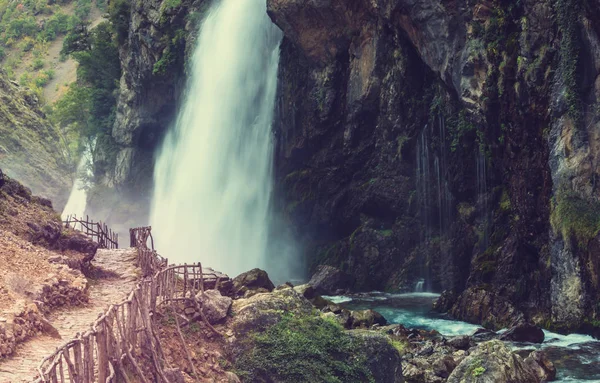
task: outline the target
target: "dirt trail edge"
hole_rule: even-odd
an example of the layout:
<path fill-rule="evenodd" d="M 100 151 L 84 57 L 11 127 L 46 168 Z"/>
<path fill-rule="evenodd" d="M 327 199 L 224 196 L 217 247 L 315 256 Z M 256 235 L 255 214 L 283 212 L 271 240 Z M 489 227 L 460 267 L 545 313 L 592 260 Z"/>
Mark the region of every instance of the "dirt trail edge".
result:
<path fill-rule="evenodd" d="M 89 303 L 82 307 L 72 307 L 54 312 L 47 318 L 58 331 L 62 339 L 53 338 L 45 335 L 35 337 L 20 346 L 12 357 L 0 362 L 0 383 L 30 382 L 35 376 L 40 362 L 67 341 L 90 329 L 91 324 L 112 304 L 116 304 L 126 299 L 128 294 L 133 290 L 141 274 L 135 264 L 137 253 L 135 248 L 126 249 L 99 249 L 93 263 L 108 272 L 115 273 L 113 277 L 91 281 L 89 289 Z"/>

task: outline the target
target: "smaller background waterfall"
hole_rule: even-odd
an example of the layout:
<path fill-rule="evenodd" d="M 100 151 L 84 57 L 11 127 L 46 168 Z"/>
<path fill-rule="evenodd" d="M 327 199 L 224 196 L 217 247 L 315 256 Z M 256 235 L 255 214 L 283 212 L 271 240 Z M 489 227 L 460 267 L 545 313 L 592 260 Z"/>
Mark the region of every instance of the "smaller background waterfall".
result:
<path fill-rule="evenodd" d="M 491 217 L 488 206 L 487 173 L 487 159 L 484 150 L 480 149 L 478 152 L 476 159 L 477 181 L 477 200 L 481 214 L 481 238 L 479 244 L 480 251 L 483 252 L 489 247 L 489 225 Z"/>
<path fill-rule="evenodd" d="M 432 276 L 432 263 L 437 263 L 439 267 L 448 269 L 452 261 L 447 238 L 452 219 L 452 197 L 447 180 L 448 164 L 447 156 L 448 150 L 446 139 L 446 128 L 444 118 L 441 114 L 432 118 L 431 124 L 425 126 L 417 138 L 416 155 L 416 188 L 419 210 L 419 216 L 423 229 L 420 236 L 419 253 L 420 264 L 418 270 L 420 279 L 415 282 L 415 292 L 431 291 L 433 287 Z"/>
<path fill-rule="evenodd" d="M 69 216 L 83 217 L 85 214 L 87 203 L 88 182 L 93 177 L 92 166 L 91 146 L 95 144 L 91 143 L 86 145 L 78 165 L 76 178 L 71 191 L 66 205 L 60 217 L 64 220 Z"/>
<path fill-rule="evenodd" d="M 415 292 L 419 293 L 424 292 L 424 288 L 425 280 L 423 279 L 421 279 L 417 281 L 415 288 Z"/>

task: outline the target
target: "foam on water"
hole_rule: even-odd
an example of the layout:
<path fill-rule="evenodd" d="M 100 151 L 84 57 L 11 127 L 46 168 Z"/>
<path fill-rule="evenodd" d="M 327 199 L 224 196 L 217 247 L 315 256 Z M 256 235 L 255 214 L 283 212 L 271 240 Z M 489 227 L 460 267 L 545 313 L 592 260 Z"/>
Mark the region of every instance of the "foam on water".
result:
<path fill-rule="evenodd" d="M 324 297 L 335 303 L 344 303 L 349 307 L 353 309 L 361 309 L 372 308 L 376 310 L 386 318 L 390 323 L 401 324 L 408 328 L 415 328 L 427 330 L 436 330 L 446 336 L 467 335 L 472 334 L 479 326 L 459 321 L 450 320 L 434 313 L 430 313 L 431 303 L 440 294 L 422 292 L 418 292 L 401 294 L 390 294 L 378 292 L 373 293 L 361 294 L 349 296 L 336 296 Z"/>
<path fill-rule="evenodd" d="M 545 338 L 544 346 L 567 347 L 571 348 L 578 347 L 582 344 L 592 342 L 596 343 L 599 341 L 588 335 L 579 334 L 575 334 L 563 335 L 550 332 L 551 331 L 544 330 Z"/>

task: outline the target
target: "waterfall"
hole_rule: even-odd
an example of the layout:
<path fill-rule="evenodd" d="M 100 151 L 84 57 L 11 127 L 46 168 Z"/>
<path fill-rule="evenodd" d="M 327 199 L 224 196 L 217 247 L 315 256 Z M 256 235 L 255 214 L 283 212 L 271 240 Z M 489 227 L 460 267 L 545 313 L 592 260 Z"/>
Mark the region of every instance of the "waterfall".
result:
<path fill-rule="evenodd" d="M 92 162 L 91 147 L 94 145 L 95 141 L 90 144 L 85 146 L 85 149 L 80 159 L 77 169 L 77 175 L 67 202 L 60 217 L 64 220 L 69 216 L 84 217 L 87 205 L 87 181 L 93 176 L 92 167 Z"/>
<path fill-rule="evenodd" d="M 430 217 L 431 211 L 430 176 L 430 158 L 428 132 L 428 125 L 426 125 L 418 136 L 416 151 L 416 187 L 419 210 L 419 214 L 424 231 L 420 233 L 420 244 L 419 249 L 425 253 L 420 256 L 419 273 L 421 278 L 427 278 L 429 275 L 429 268 L 428 263 L 430 256 L 429 252 L 431 239 L 431 228 Z M 423 288 L 423 284 L 421 284 L 421 289 Z M 417 282 L 417 289 L 419 285 Z"/>
<path fill-rule="evenodd" d="M 431 290 L 430 265 L 434 260 L 433 255 L 439 253 L 442 268 L 448 269 L 452 262 L 447 243 L 447 235 L 452 219 L 452 197 L 447 179 L 448 164 L 447 159 L 446 126 L 444 118 L 441 114 L 433 118 L 432 125 L 426 125 L 417 137 L 416 156 L 416 189 L 418 200 L 420 221 L 423 227 L 420 237 L 420 250 L 424 252 L 421 258 L 419 281 L 416 288 L 420 286 L 424 290 Z"/>
<path fill-rule="evenodd" d="M 415 287 L 415 291 L 413 292 L 419 293 L 424 292 L 425 279 L 421 279 L 419 280 L 418 280 Z"/>
<path fill-rule="evenodd" d="M 416 156 L 417 168 L 416 170 L 417 196 L 420 209 L 420 214 L 422 222 L 425 228 L 425 232 L 421 234 L 421 242 L 424 243 L 429 241 L 431 236 L 430 213 L 431 204 L 430 197 L 430 162 L 429 143 L 427 131 L 428 131 L 428 126 L 426 125 L 420 134 L 417 141 Z"/>
<path fill-rule="evenodd" d="M 271 212 L 273 140 L 271 128 L 275 101 L 281 32 L 267 16 L 265 0 L 221 0 L 213 2 L 202 24 L 190 67 L 190 73 L 185 98 L 175 123 L 168 132 L 156 159 L 154 177 L 154 191 L 151 209 L 150 222 L 156 234 L 156 247 L 172 263 L 191 263 L 200 261 L 205 265 L 233 275 L 257 267 L 269 269 L 268 252 Z"/>
<path fill-rule="evenodd" d="M 481 213 L 481 233 L 479 245 L 481 251 L 485 251 L 489 245 L 489 227 L 490 215 L 488 207 L 487 184 L 487 159 L 483 150 L 479 150 L 476 159 L 477 183 L 477 194 L 478 202 Z"/>

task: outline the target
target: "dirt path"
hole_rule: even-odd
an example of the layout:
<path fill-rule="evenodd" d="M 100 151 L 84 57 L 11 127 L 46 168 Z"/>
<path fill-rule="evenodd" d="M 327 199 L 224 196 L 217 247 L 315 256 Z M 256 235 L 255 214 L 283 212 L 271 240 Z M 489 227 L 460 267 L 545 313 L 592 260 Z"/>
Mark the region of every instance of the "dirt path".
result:
<path fill-rule="evenodd" d="M 0 362 L 0 383 L 30 382 L 36 374 L 36 370 L 40 362 L 57 348 L 80 333 L 87 331 L 92 323 L 111 305 L 123 301 L 133 289 L 140 274 L 138 269 L 134 265 L 137 250 L 131 248 L 115 250 L 99 250 L 94 261 L 95 265 L 115 274 L 112 278 L 94 281 L 89 288 L 89 303 L 86 307 L 70 308 L 52 313 L 48 318 L 52 324 L 58 331 L 63 339 L 57 339 L 47 336 L 40 336 L 32 339 L 20 346 L 14 356 L 9 359 Z"/>

